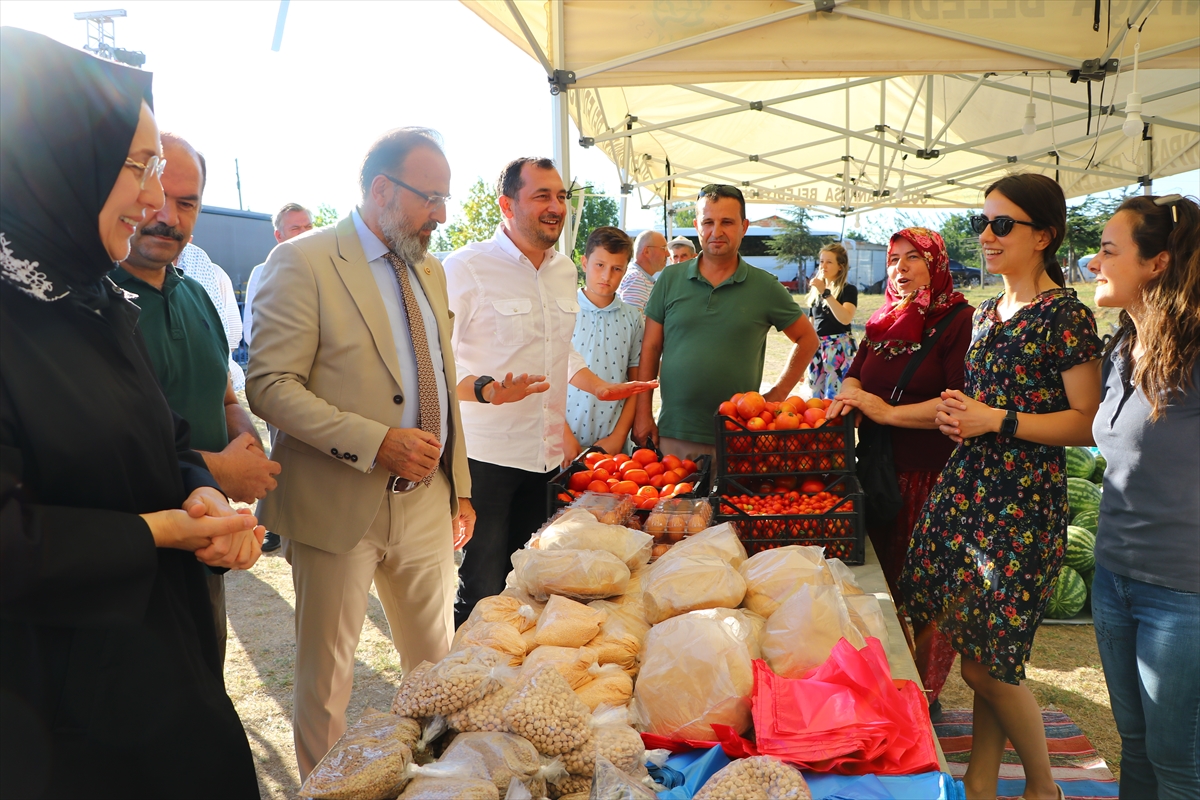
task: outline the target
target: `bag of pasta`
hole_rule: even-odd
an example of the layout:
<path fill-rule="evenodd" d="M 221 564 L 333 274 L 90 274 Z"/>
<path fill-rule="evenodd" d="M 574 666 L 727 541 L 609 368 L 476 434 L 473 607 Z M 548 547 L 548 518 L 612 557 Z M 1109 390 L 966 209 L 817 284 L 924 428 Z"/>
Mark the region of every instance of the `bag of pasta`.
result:
<path fill-rule="evenodd" d="M 730 523 L 726 522 L 706 529 L 686 538 L 675 544 L 655 561 L 655 566 L 679 557 L 698 556 L 712 556 L 720 558 L 736 569 L 747 559 L 747 553 L 737 532 Z"/>
<path fill-rule="evenodd" d="M 450 714 L 476 702 L 502 685 L 503 681 L 514 674 L 508 665 L 509 657 L 489 648 L 481 647 L 468 647 L 456 653 L 450 654 L 424 672 L 408 693 L 403 682 L 400 691 L 405 694 L 404 701 L 393 709 L 401 715 L 416 718 Z M 397 701 L 402 700 L 398 692 Z"/>
<path fill-rule="evenodd" d="M 761 658 L 760 640 L 767 621 L 763 617 L 747 609 L 716 608 L 694 611 L 690 613 L 700 617 L 715 619 L 725 624 L 732 634 L 745 644 L 752 660 Z"/>
<path fill-rule="evenodd" d="M 830 585 L 803 585 L 782 604 L 767 620 L 761 642 L 763 658 L 776 674 L 790 678 L 800 678 L 809 670 L 824 663 L 840 639 L 845 638 L 858 650 L 866 645 L 863 637 L 851 622 L 846 604 L 837 586 Z"/>
<path fill-rule="evenodd" d="M 534 640 L 539 646 L 583 647 L 598 634 L 608 613 L 602 609 L 596 609 L 565 597 L 556 595 L 549 598 L 546 606 L 538 620 Z M 591 518 L 591 514 L 585 511 L 585 515 Z"/>
<path fill-rule="evenodd" d="M 726 725 L 743 734 L 751 725 L 750 702 L 754 682 L 751 659 L 745 642 L 737 637 L 723 621 L 690 613 L 672 618 L 651 628 L 644 645 L 638 679 L 635 684 L 633 714 L 642 730 L 671 738 L 706 741 L 717 740 L 711 724 Z"/>
<path fill-rule="evenodd" d="M 596 550 L 562 550 L 546 551 L 535 549 L 523 549 L 513 553 L 514 579 L 522 589 L 538 600 L 545 601 L 552 595 L 561 595 L 586 602 L 622 594 L 627 589 L 630 573 L 625 563 L 609 552 Z"/>
<path fill-rule="evenodd" d="M 623 706 L 631 699 L 633 691 L 633 679 L 619 664 L 595 664 L 589 670 L 592 679 L 576 688 L 575 693 L 593 713 L 600 705 Z"/>
<path fill-rule="evenodd" d="M 487 776 L 496 786 L 502 800 L 506 797 L 511 780 L 516 780 L 525 785 L 530 793 L 541 798 L 546 794 L 546 776 L 551 774 L 556 778 L 566 773 L 561 764 L 554 762 L 544 765 L 536 748 L 526 738 L 508 733 L 463 733 L 456 737 L 443 754 L 438 763 L 451 764 L 462 760 L 475 765 L 477 758 L 481 760 Z"/>
<path fill-rule="evenodd" d="M 637 610 L 608 601 L 593 601 L 588 607 L 607 612 L 598 634 L 586 645 L 596 651 L 598 664 L 617 664 L 631 674 L 637 674 L 637 658 L 650 625 Z"/>
<path fill-rule="evenodd" d="M 714 556 L 698 555 L 659 560 L 650 570 L 644 589 L 644 599 L 647 621 L 653 624 L 692 610 L 711 608 L 733 608 L 741 604 L 746 591 L 746 582 L 734 567 L 722 559 Z"/>
<path fill-rule="evenodd" d="M 790 545 L 759 552 L 743 563 L 739 569 L 746 582 L 747 588 L 744 606 L 764 617 L 768 617 L 802 585 L 833 585 L 833 576 L 823 556 L 823 547 Z"/>
<path fill-rule="evenodd" d="M 589 647 L 569 648 L 546 645 L 538 647 L 528 654 L 519 674 L 518 680 L 526 679 L 543 666 L 551 666 L 556 669 L 572 689 L 583 685 L 592 678 L 589 669 L 597 663 L 597 652 Z"/>
<path fill-rule="evenodd" d="M 609 552 L 627 565 L 631 570 L 648 562 L 654 538 L 648 534 L 618 525 L 604 524 L 588 511 L 580 508 L 568 508 L 538 533 L 529 545 L 545 551 L 558 550 L 597 550 Z"/>
<path fill-rule="evenodd" d="M 640 779 L 648 774 L 644 764 L 646 751 L 640 735 L 629 723 L 625 707 L 600 706 L 589 723 L 592 733 L 590 740 L 581 747 L 564 754 L 560 757 L 564 766 L 569 773 L 575 775 L 592 776 L 599 757 L 605 759 L 627 774 Z"/>
<path fill-rule="evenodd" d="M 592 714 L 553 667 L 541 667 L 518 686 L 502 712 L 504 720 L 511 731 L 525 737 L 542 753 L 549 756 L 556 756 L 581 746 L 590 738 L 589 720 Z"/>
<path fill-rule="evenodd" d="M 360 720 L 350 726 L 308 776 L 301 789 L 301 795 L 316 800 L 389 800 L 397 795 L 409 778 L 407 770 L 412 761 L 411 749 L 420 735 L 420 725 L 413 719 L 368 709 Z"/>
<path fill-rule="evenodd" d="M 469 628 L 462 627 L 451 649 L 452 654 L 471 647 L 486 647 L 508 656 L 507 664 L 515 668 L 522 664 L 525 654 L 525 642 L 520 631 L 509 622 L 480 622 Z"/>
<path fill-rule="evenodd" d="M 733 761 L 712 776 L 695 796 L 695 800 L 811 800 L 812 796 L 808 786 L 800 771 L 777 759 L 767 756 L 754 756 Z"/>

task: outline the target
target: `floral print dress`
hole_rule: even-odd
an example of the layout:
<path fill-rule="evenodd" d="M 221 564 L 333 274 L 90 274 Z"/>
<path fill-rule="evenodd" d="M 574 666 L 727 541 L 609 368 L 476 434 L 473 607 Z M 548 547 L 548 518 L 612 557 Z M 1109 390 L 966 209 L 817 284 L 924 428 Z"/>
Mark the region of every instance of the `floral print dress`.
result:
<path fill-rule="evenodd" d="M 1017 438 L 988 434 L 957 446 L 939 477 L 915 527 L 901 583 L 907 589 L 908 609 L 916 624 L 935 624 L 947 635 L 958 652 L 987 666 L 992 677 L 1013 685 L 1023 680 L 1034 634 L 1044 614 L 1065 556 L 1068 513 L 1064 448 L 1037 444 Z M 1042 415 L 1070 409 L 1060 373 L 1099 357 L 1102 348 L 1091 312 L 1069 288 L 1046 291 L 1004 322 L 995 310 L 999 296 L 983 302 L 974 315 L 972 339 L 965 361 L 965 394 L 992 407 Z"/>

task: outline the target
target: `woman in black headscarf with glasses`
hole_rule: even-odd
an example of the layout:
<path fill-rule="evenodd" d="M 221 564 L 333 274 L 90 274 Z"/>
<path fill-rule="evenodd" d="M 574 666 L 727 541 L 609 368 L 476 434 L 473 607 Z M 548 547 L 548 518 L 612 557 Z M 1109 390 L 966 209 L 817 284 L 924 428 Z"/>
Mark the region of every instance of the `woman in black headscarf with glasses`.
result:
<path fill-rule="evenodd" d="M 247 736 L 223 687 L 203 566 L 246 568 L 258 557 L 262 530 L 251 515 L 234 513 L 197 454 L 188 449 L 187 423 L 173 416 L 161 392 L 136 326 L 137 310 L 104 275 L 128 254 L 129 238 L 146 211 L 162 206 L 160 143 L 151 108 L 150 77 L 21 30 L 2 28 L 0 40 L 0 797 L 259 797 Z"/>

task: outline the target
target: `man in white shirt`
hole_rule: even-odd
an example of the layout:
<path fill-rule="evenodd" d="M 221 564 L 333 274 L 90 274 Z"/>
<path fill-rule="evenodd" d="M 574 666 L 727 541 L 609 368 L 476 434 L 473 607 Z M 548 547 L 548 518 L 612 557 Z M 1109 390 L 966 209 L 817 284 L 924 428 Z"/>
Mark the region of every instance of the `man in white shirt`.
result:
<path fill-rule="evenodd" d="M 273 219 L 274 235 L 277 243 L 282 243 L 314 228 L 313 218 L 310 211 L 298 203 L 287 203 L 278 211 Z M 253 320 L 252 313 L 252 304 L 257 293 L 264 263 L 254 267 L 248 278 L 244 304 L 242 335 L 248 347 L 251 341 Z"/>
<path fill-rule="evenodd" d="M 668 253 L 665 236 L 651 229 L 640 232 L 634 241 L 634 260 L 623 277 L 617 291 L 618 297 L 627 304 L 634 306 L 640 310 L 644 309 L 654 285 L 657 274 L 666 266 Z"/>
<path fill-rule="evenodd" d="M 179 255 L 176 265 L 185 275 L 199 282 L 209 296 L 222 319 L 225 334 L 231 354 L 239 347 L 243 335 L 242 321 L 231 279 L 221 267 L 213 263 L 205 250 L 189 242 Z M 234 391 L 241 391 L 245 386 L 245 373 L 230 355 L 229 372 Z"/>
<path fill-rule="evenodd" d="M 452 343 L 459 381 L 457 386 L 468 453 L 477 523 L 460 572 L 464 586 L 456 612 L 456 625 L 464 620 L 479 599 L 502 592 L 510 557 L 546 519 L 546 482 L 563 464 L 579 453 L 564 451 L 567 382 L 604 400 L 617 400 L 654 388 L 655 382 L 610 384 L 593 374 L 571 344 L 578 306 L 576 269 L 570 258 L 554 250 L 565 221 L 567 194 L 558 171 L 549 159 L 520 158 L 504 167 L 497 186 L 502 221 L 492 239 L 468 245 L 448 256 L 445 262 L 450 307 L 455 317 Z"/>

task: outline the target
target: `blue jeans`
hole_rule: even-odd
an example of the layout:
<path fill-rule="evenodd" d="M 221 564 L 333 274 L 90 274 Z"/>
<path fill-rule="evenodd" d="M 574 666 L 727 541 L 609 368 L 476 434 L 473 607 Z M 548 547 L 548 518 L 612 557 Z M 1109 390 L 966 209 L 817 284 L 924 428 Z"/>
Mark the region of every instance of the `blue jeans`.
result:
<path fill-rule="evenodd" d="M 1124 800 L 1142 800 L 1146 798 L 1200 798 L 1200 594 L 1184 592 L 1118 575 L 1097 564 L 1092 590 L 1092 606 L 1096 635 L 1116 726 L 1122 740 L 1119 796 Z"/>

